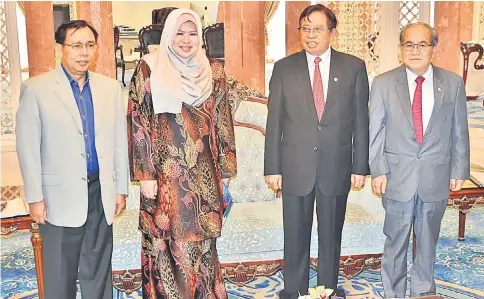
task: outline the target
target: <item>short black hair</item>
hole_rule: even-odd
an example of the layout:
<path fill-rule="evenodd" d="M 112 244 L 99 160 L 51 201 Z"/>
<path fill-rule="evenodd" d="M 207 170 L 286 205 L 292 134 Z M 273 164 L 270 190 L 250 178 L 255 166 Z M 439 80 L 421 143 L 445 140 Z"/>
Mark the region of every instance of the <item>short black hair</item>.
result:
<path fill-rule="evenodd" d="M 55 34 L 55 39 L 56 43 L 60 44 L 64 44 L 66 39 L 67 31 L 70 29 L 75 29 L 74 32 L 82 28 L 88 28 L 93 32 L 95 39 L 96 43 L 98 38 L 98 33 L 92 24 L 84 20 L 71 20 L 73 21 L 66 22 L 60 25 L 57 30 Z"/>
<path fill-rule="evenodd" d="M 337 20 L 336 16 L 332 10 L 325 6 L 321 4 L 317 4 L 306 7 L 300 15 L 299 23 L 300 27 L 303 20 L 303 19 L 308 18 L 309 21 L 309 15 L 316 11 L 322 12 L 327 17 L 328 21 L 328 25 L 329 29 L 333 29 L 337 27 Z"/>

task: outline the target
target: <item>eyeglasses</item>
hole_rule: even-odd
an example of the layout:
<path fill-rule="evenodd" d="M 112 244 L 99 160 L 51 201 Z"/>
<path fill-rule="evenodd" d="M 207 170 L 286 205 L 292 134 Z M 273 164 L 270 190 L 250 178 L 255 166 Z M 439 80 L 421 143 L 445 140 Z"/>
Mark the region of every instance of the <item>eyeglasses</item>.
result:
<path fill-rule="evenodd" d="M 405 52 L 411 52 L 416 48 L 420 53 L 424 53 L 426 52 L 431 48 L 429 47 L 433 47 L 433 46 L 426 43 L 415 44 L 411 43 L 407 43 L 402 46 Z"/>
<path fill-rule="evenodd" d="M 94 42 L 89 42 L 85 44 L 81 43 L 67 44 L 63 44 L 64 46 L 68 46 L 72 48 L 74 51 L 78 52 L 82 51 L 85 46 L 88 51 L 92 51 L 95 50 L 98 44 Z"/>
<path fill-rule="evenodd" d="M 320 34 L 324 32 L 324 31 L 328 31 L 332 30 L 330 28 L 320 27 L 316 27 L 312 29 L 307 27 L 299 27 L 298 30 L 303 33 L 306 34 L 308 34 L 312 32 L 316 34 Z"/>

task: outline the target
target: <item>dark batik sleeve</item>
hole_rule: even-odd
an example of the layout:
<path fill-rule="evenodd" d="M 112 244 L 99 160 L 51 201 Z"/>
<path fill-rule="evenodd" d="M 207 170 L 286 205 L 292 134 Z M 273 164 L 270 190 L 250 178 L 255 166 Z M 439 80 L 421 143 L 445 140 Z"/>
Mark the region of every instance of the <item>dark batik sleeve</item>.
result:
<path fill-rule="evenodd" d="M 219 151 L 219 156 L 218 158 L 222 174 L 222 178 L 234 178 L 237 173 L 236 146 L 235 141 L 234 127 L 229 100 L 229 96 L 225 78 L 225 74 L 222 66 L 221 68 L 222 75 L 220 79 L 220 87 L 219 92 L 224 93 L 219 97 L 217 97 L 218 102 L 217 103 L 215 121 Z"/>
<path fill-rule="evenodd" d="M 127 118 L 129 155 L 131 181 L 152 180 L 156 179 L 156 173 L 152 158 L 152 147 L 150 135 L 151 131 L 150 128 L 154 115 L 152 105 L 149 75 L 150 71 L 149 67 L 144 60 L 141 60 L 134 72 L 130 85 L 128 100 Z"/>

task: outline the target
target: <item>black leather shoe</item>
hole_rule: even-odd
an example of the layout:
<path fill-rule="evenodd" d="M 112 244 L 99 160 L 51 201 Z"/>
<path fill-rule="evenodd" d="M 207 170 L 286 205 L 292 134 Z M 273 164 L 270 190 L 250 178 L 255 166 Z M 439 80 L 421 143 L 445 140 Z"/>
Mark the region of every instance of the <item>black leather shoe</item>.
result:
<path fill-rule="evenodd" d="M 346 297 L 345 293 L 343 289 L 336 289 L 330 297 L 330 299 L 346 299 Z"/>

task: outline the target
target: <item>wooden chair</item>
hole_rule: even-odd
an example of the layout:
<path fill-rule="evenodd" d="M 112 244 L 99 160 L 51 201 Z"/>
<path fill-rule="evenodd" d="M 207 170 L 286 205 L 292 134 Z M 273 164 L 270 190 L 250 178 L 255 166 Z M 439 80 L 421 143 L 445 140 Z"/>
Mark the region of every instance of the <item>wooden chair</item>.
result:
<path fill-rule="evenodd" d="M 117 79 L 118 72 L 118 68 L 122 68 L 122 80 L 123 86 L 126 86 L 124 79 L 125 75 L 126 63 L 124 59 L 123 50 L 123 46 L 119 44 L 120 36 L 119 38 L 120 32 L 119 27 L 115 26 L 117 27 L 114 27 L 114 47 L 115 53 L 116 73 L 116 77 Z M 118 58 L 117 54 L 119 50 L 120 54 Z"/>
<path fill-rule="evenodd" d="M 158 45 L 160 44 L 161 36 L 164 25 L 165 24 L 152 24 L 142 28 L 139 32 L 140 49 L 141 55 L 145 55 L 149 53 L 148 45 Z"/>
<path fill-rule="evenodd" d="M 175 7 L 164 7 L 164 8 L 152 10 L 152 24 L 159 24 L 164 25 L 165 22 L 168 16 L 173 10 L 178 9 Z"/>
<path fill-rule="evenodd" d="M 43 242 L 42 237 L 39 230 L 38 224 L 32 222 L 31 229 L 32 236 L 31 237 L 31 241 L 33 248 L 35 267 L 37 279 L 38 293 L 39 299 L 44 299 L 44 288 L 43 265 L 43 251 L 42 253 Z"/>
<path fill-rule="evenodd" d="M 217 23 L 205 28 L 204 27 L 202 34 L 204 45 L 206 52 L 207 56 L 220 60 L 224 60 L 224 23 Z"/>
<path fill-rule="evenodd" d="M 460 49 L 463 56 L 463 72 L 462 74 L 465 87 L 468 80 L 469 65 L 470 55 L 475 52 L 479 54 L 477 56 L 472 66 L 476 70 L 484 70 L 484 62 L 483 58 L 484 50 L 482 45 L 475 43 L 464 43 L 460 42 Z M 472 96 L 467 96 L 467 100 L 473 100 L 477 99 L 478 95 L 470 95 Z"/>

